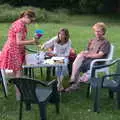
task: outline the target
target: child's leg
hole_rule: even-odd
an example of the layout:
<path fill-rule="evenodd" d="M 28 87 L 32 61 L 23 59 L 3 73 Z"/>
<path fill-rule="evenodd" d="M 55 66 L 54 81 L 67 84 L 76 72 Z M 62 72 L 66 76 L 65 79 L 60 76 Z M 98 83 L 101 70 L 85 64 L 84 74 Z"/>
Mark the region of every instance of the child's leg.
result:
<path fill-rule="evenodd" d="M 63 67 L 57 67 L 56 70 L 57 81 L 58 81 L 57 87 L 59 91 L 60 91 L 64 89 L 62 84 L 63 76 Z"/>
<path fill-rule="evenodd" d="M 56 72 L 58 83 L 58 85 L 57 86 L 59 91 L 62 91 L 64 88 L 62 84 L 63 78 L 65 74 L 68 74 L 68 70 L 67 66 L 68 62 L 68 58 L 65 58 L 64 61 L 65 66 L 58 67 L 56 68 Z"/>
<path fill-rule="evenodd" d="M 58 84 L 57 85 L 58 91 L 62 91 L 64 88 L 62 82 L 63 80 L 63 76 L 58 76 L 60 77 L 57 77 Z"/>

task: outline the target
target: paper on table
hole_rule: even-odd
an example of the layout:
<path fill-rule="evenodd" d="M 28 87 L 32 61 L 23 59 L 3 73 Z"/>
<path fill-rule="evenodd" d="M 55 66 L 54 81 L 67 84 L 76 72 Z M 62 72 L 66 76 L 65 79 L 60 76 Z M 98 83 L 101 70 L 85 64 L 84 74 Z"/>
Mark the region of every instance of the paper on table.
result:
<path fill-rule="evenodd" d="M 64 60 L 66 58 L 62 57 L 52 57 L 52 60 Z"/>
<path fill-rule="evenodd" d="M 63 57 L 52 57 L 52 60 L 56 63 L 64 63 L 64 59 L 66 58 Z"/>
<path fill-rule="evenodd" d="M 44 64 L 54 64 L 54 61 L 51 59 L 46 59 L 44 62 Z"/>
<path fill-rule="evenodd" d="M 43 62 L 44 58 L 44 53 L 40 52 L 38 55 L 38 53 L 32 54 L 28 54 L 25 56 L 26 64 L 31 65 L 38 64 L 42 62 Z"/>

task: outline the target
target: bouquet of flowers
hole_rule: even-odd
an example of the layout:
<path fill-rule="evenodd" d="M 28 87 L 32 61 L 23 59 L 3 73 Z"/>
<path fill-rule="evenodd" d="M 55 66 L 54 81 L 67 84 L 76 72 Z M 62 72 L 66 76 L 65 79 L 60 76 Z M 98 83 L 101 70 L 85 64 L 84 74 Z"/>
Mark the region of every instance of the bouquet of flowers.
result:
<path fill-rule="evenodd" d="M 37 40 L 38 40 L 43 36 L 44 32 L 43 30 L 35 30 L 34 38 Z M 40 64 L 40 52 L 38 44 L 37 46 L 37 53 L 36 60 L 37 58 L 37 63 Z"/>
<path fill-rule="evenodd" d="M 44 32 L 43 30 L 35 30 L 35 33 L 34 38 L 39 40 L 39 39 L 43 36 Z"/>

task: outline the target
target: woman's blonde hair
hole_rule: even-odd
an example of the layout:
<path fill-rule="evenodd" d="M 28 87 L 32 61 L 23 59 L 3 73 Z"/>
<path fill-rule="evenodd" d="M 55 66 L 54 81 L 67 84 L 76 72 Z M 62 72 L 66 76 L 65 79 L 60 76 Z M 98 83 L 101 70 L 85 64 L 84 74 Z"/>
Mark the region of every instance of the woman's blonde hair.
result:
<path fill-rule="evenodd" d="M 21 13 L 19 18 L 21 18 L 27 15 L 29 18 L 35 18 L 36 16 L 34 11 L 30 9 L 28 10 L 27 10 Z"/>
<path fill-rule="evenodd" d="M 98 29 L 98 28 L 102 30 L 104 33 L 105 35 L 106 31 L 106 25 L 102 22 L 97 22 L 99 23 L 94 24 L 92 28 L 94 30 Z"/>

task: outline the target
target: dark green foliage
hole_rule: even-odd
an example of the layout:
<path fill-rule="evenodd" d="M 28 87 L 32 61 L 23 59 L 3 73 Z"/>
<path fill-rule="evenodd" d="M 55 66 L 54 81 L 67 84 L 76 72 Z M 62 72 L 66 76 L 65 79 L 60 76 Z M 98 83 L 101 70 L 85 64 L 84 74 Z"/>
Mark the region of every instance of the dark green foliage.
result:
<path fill-rule="evenodd" d="M 27 5 L 34 6 L 47 9 L 47 10 L 51 10 L 63 8 L 66 8 L 73 12 L 82 13 L 105 13 L 117 11 L 118 8 L 119 10 L 119 0 L 1 0 L 0 3 L 8 3 L 14 6 L 20 6 Z"/>

